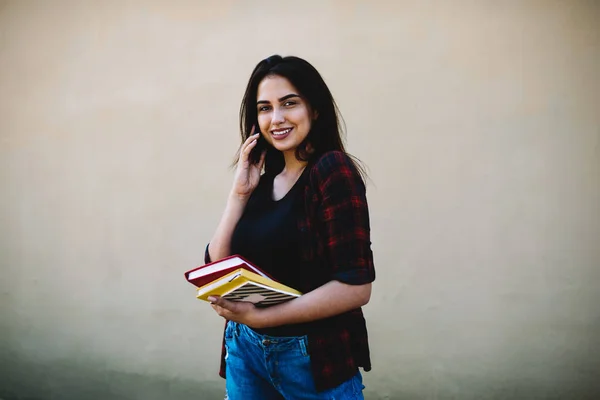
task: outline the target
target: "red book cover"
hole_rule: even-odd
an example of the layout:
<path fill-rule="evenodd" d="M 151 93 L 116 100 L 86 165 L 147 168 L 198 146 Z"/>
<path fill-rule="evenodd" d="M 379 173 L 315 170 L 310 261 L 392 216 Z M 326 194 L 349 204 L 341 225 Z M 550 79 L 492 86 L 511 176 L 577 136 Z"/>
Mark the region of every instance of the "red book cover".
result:
<path fill-rule="evenodd" d="M 239 268 L 243 268 L 272 280 L 272 277 L 239 255 L 233 255 L 207 264 L 206 264 L 185 272 L 185 276 L 186 280 L 196 286 L 201 287 Z"/>

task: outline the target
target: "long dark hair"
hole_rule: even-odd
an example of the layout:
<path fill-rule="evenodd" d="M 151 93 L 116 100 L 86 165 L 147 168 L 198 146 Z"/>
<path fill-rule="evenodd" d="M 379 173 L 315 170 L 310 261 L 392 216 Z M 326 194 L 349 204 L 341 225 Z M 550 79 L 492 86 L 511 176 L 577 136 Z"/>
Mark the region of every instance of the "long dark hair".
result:
<path fill-rule="evenodd" d="M 298 57 L 292 56 L 282 57 L 278 55 L 273 55 L 259 62 L 253 71 L 246 88 L 242 101 L 239 114 L 241 139 L 242 143 L 253 133 L 252 128 L 256 125 L 258 130 L 256 101 L 258 86 L 265 77 L 272 76 L 280 76 L 285 78 L 298 90 L 300 95 L 307 101 L 311 110 L 319 116 L 312 122 L 310 131 L 305 139 L 296 150 L 296 158 L 303 161 L 317 160 L 325 152 L 335 150 L 341 151 L 349 155 L 355 167 L 364 179 L 366 174 L 359 160 L 350 155 L 346 152 L 342 138 L 343 130 L 342 126 L 343 120 L 333 97 L 325 82 L 317 70 L 308 62 Z M 261 137 L 250 155 L 250 163 L 257 163 L 263 150 L 266 149 L 265 172 L 277 174 L 283 169 L 285 164 L 283 154 L 265 141 Z M 233 164 L 237 163 L 239 151 Z"/>

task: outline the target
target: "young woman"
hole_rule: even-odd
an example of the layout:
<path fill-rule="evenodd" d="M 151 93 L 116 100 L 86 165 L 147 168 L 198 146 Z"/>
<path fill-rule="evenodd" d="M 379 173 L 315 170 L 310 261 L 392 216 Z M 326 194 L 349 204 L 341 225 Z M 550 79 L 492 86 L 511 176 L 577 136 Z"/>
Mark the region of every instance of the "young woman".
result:
<path fill-rule="evenodd" d="M 363 386 L 359 366 L 366 371 L 371 369 L 366 326 L 361 307 L 369 301 L 375 274 L 371 249 L 369 219 L 364 183 L 358 167 L 344 149 L 341 138 L 337 107 L 325 82 L 314 67 L 301 58 L 273 56 L 260 62 L 251 75 L 240 109 L 241 144 L 234 181 L 223 216 L 206 251 L 206 262 L 239 253 L 284 284 L 302 292 L 303 296 L 285 303 L 265 308 L 258 308 L 248 302 L 232 302 L 216 297 L 210 298 L 214 310 L 226 319 L 221 374 L 225 379 L 230 400 L 308 399 L 362 399 Z"/>

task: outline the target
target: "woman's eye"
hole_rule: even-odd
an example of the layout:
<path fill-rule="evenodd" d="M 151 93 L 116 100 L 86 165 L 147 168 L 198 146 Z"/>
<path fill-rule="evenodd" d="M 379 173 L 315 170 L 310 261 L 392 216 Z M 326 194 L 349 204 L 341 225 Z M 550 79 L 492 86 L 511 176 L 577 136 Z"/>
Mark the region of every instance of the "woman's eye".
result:
<path fill-rule="evenodd" d="M 269 107 L 267 106 L 261 106 L 263 107 L 259 107 L 258 111 L 261 112 L 268 111 L 269 109 Z"/>
<path fill-rule="evenodd" d="M 292 101 L 288 101 L 284 103 L 284 106 L 292 106 L 296 104 L 296 102 Z"/>

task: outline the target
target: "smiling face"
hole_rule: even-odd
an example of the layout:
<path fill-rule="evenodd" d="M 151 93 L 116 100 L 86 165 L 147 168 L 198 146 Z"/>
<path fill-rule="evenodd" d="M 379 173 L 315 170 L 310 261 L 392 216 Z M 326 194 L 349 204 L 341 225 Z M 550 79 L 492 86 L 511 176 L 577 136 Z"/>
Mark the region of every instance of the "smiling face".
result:
<path fill-rule="evenodd" d="M 296 88 L 285 78 L 276 75 L 265 77 L 258 86 L 257 97 L 257 119 L 263 137 L 276 149 L 284 153 L 295 152 L 296 148 L 304 141 L 310 130 L 312 122 L 310 106 L 300 95 Z"/>

